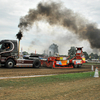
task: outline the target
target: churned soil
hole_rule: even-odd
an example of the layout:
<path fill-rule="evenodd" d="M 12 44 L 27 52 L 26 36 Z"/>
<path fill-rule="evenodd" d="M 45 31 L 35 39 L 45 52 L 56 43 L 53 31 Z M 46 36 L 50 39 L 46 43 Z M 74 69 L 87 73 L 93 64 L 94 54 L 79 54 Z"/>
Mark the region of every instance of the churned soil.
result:
<path fill-rule="evenodd" d="M 82 65 L 82 67 L 80 68 L 73 68 L 59 69 L 52 69 L 43 67 L 39 68 L 35 69 L 37 68 L 14 68 L 10 69 L 6 68 L 0 68 L 0 77 L 5 77 L 18 76 L 22 76 L 37 75 L 41 75 L 56 74 L 62 74 L 73 73 L 86 72 L 91 71 L 91 65 Z M 94 65 L 94 69 L 96 67 L 98 67 L 98 70 L 100 70 L 100 65 Z"/>

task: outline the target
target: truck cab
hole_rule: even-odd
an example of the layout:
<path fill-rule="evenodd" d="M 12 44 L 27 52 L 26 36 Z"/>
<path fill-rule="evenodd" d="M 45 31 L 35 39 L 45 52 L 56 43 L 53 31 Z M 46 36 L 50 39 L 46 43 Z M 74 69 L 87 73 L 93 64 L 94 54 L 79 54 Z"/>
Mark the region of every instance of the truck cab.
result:
<path fill-rule="evenodd" d="M 31 67 L 29 66 L 37 68 L 40 67 L 40 62 L 39 57 L 34 57 L 36 56 L 29 55 L 28 59 L 22 58 L 20 58 L 22 59 L 18 58 L 18 45 L 17 40 L 4 40 L 0 41 L 0 66 L 9 68 L 18 67 L 28 67 L 26 66 Z"/>
<path fill-rule="evenodd" d="M 4 40 L 0 41 L 0 65 L 3 66 L 7 66 L 8 68 L 8 64 L 9 64 L 9 68 L 10 66 L 14 66 L 15 63 L 16 65 L 16 60 L 18 57 L 18 51 L 17 44 L 17 40 Z M 8 61 L 9 63 L 7 64 Z M 12 62 L 13 62 L 13 63 L 12 64 Z"/>

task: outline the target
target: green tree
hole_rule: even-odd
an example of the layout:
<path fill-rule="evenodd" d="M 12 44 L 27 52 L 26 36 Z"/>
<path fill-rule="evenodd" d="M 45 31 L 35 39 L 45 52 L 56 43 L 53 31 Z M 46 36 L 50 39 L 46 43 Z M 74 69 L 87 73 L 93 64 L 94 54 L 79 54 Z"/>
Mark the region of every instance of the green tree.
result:
<path fill-rule="evenodd" d="M 91 53 L 89 56 L 90 59 L 98 59 L 99 55 L 98 57 L 98 54 L 95 54 Z"/>
<path fill-rule="evenodd" d="M 74 57 L 76 53 L 76 47 L 71 47 L 68 51 L 68 55 L 72 57 Z"/>
<path fill-rule="evenodd" d="M 92 52 L 89 56 L 89 59 L 94 59 L 94 54 Z"/>
<path fill-rule="evenodd" d="M 87 52 L 83 52 L 83 53 L 85 57 L 85 59 L 89 59 L 89 56 Z"/>
<path fill-rule="evenodd" d="M 94 59 L 98 59 L 99 55 L 98 57 L 98 54 L 94 54 Z"/>

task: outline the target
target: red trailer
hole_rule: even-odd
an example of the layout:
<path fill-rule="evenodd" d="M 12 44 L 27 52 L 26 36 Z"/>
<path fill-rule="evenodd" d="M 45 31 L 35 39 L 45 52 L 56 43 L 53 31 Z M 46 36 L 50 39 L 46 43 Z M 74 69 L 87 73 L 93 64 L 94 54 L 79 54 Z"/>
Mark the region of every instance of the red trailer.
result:
<path fill-rule="evenodd" d="M 80 68 L 81 67 L 84 62 L 85 64 L 85 58 L 82 51 L 82 47 L 77 47 L 76 54 L 76 56 L 71 59 L 68 58 L 71 56 L 67 57 L 48 57 L 48 59 L 41 59 L 41 66 L 43 66 L 55 68 Z"/>

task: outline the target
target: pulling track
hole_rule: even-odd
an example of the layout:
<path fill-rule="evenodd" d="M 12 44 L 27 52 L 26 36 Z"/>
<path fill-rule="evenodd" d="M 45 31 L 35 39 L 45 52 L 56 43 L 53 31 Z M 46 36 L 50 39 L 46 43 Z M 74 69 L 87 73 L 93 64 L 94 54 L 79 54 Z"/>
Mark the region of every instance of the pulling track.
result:
<path fill-rule="evenodd" d="M 25 76 L 38 75 L 42 75 L 57 74 L 62 74 L 73 73 L 86 72 L 91 71 L 91 65 L 84 65 L 80 68 L 74 68 L 60 69 L 55 69 L 45 68 L 43 67 L 38 69 L 34 68 L 14 68 L 10 69 L 4 68 L 0 68 L 0 77 L 10 77 L 14 76 L 12 77 L 17 76 Z M 99 72 L 100 70 L 100 65 L 94 65 L 94 69 L 96 67 L 98 67 Z"/>

